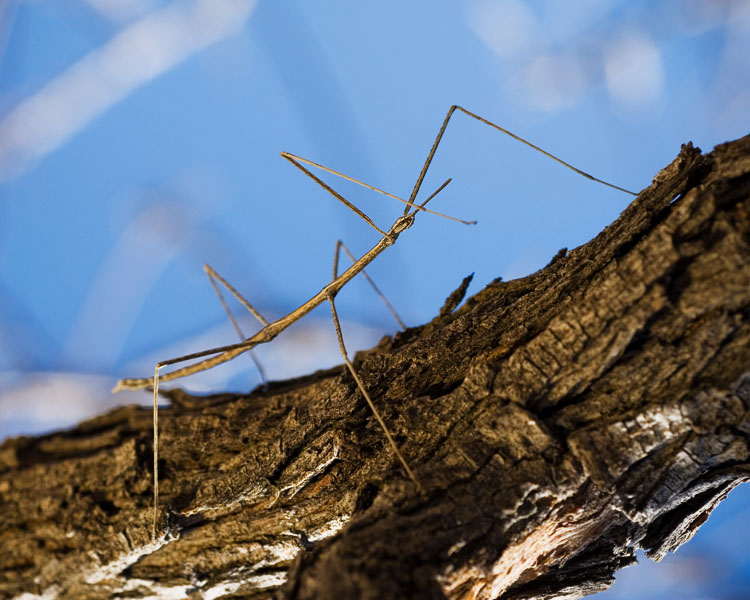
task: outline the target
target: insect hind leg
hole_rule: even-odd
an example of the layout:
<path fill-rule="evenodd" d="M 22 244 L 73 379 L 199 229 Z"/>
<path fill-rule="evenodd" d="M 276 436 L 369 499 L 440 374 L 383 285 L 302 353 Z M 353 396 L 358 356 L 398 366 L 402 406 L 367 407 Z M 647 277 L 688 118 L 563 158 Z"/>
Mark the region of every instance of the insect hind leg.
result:
<path fill-rule="evenodd" d="M 269 324 L 267 320 L 225 279 L 208 264 L 204 264 L 203 267 L 219 300 L 241 341 L 245 339 L 246 337 L 240 326 L 228 305 L 220 289 L 219 282 L 231 293 L 235 296 L 246 309 L 265 327 Z M 263 387 L 267 389 L 268 383 L 267 376 L 264 367 L 252 349 L 247 352 L 255 365 L 261 377 Z"/>

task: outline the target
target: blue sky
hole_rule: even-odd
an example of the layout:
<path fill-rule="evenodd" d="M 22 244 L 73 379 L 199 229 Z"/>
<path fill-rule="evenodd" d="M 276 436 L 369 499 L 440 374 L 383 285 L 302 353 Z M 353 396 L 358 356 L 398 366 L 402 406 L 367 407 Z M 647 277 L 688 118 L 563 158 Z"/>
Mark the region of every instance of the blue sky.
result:
<path fill-rule="evenodd" d="M 407 196 L 449 105 L 458 103 L 528 139 L 598 177 L 638 192 L 690 140 L 705 150 L 746 133 L 750 102 L 750 11 L 748 2 L 580 0 L 576 3 L 473 0 L 382 4 L 332 1 L 314 3 L 237 0 L 40 0 L 4 2 L 0 11 L 0 437 L 66 426 L 117 403 L 143 401 L 142 394 L 110 397 L 107 391 L 118 377 L 147 375 L 155 361 L 235 340 L 200 266 L 209 262 L 272 319 L 288 313 L 329 280 L 335 240 L 342 238 L 357 255 L 378 241 L 375 232 L 278 156 L 282 149 L 307 157 L 402 196 Z M 480 223 L 471 227 L 426 215 L 368 270 L 410 326 L 428 321 L 465 275 L 474 272 L 473 293 L 493 279 L 523 276 L 543 266 L 559 248 L 582 245 L 620 214 L 630 198 L 587 181 L 483 125 L 456 114 L 431 169 L 426 190 L 453 176 L 453 183 L 431 204 L 435 209 Z M 276 380 L 341 362 L 325 306 L 258 353 Z M 371 346 L 396 325 L 363 282 L 351 282 L 338 301 L 350 351 Z M 237 361 L 223 370 L 184 382 L 189 389 L 248 389 L 259 382 L 248 361 Z M 329 177 L 328 181 L 386 229 L 402 211 L 392 201 Z M 737 552 L 732 573 L 750 584 L 747 552 Z M 715 588 L 710 597 L 734 598 Z"/>

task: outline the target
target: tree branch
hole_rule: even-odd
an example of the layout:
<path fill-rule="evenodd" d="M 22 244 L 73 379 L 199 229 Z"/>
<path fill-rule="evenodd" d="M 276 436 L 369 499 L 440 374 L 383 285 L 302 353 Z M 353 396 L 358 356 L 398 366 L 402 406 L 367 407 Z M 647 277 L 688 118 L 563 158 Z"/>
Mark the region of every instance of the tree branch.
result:
<path fill-rule="evenodd" d="M 545 269 L 520 280 L 492 283 L 455 311 L 456 299 L 430 323 L 394 336 L 356 357 L 359 373 L 425 490 L 421 495 L 406 477 L 349 375 L 341 367 L 273 385 L 267 391 L 196 398 L 175 389 L 168 394 L 173 406 L 162 411 L 163 536 L 150 542 L 150 411 L 134 406 L 120 408 L 65 432 L 6 440 L 0 448 L 0 596 L 8 598 L 27 592 L 49 598 L 170 597 L 297 598 L 574 598 L 606 588 L 617 569 L 632 563 L 639 547 L 656 559 L 686 542 L 733 487 L 750 479 L 750 136 L 703 154 L 688 144 L 612 225 L 583 247 L 559 253 Z"/>

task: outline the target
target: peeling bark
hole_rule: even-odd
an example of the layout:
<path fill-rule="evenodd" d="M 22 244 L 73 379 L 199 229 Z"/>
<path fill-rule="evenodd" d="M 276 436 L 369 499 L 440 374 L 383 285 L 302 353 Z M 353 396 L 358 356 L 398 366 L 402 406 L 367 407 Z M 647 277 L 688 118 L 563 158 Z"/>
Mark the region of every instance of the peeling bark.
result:
<path fill-rule="evenodd" d="M 404 474 L 348 373 L 339 368 L 272 385 L 267 391 L 196 398 L 176 389 L 167 394 L 172 407 L 162 409 L 162 536 L 150 541 L 151 464 L 150 410 L 126 406 L 61 433 L 9 439 L 0 446 L 0 597 L 80 599 L 160 597 L 307 598 L 576 598 L 608 587 L 615 571 L 633 562 L 638 547 L 657 560 L 691 538 L 713 509 L 737 484 L 750 479 L 750 136 L 703 154 L 688 144 L 612 225 L 583 247 L 559 253 L 546 268 L 521 280 L 494 282 L 455 310 L 456 295 L 430 324 L 403 332 L 356 356 L 359 372 L 425 490 L 421 495 Z"/>

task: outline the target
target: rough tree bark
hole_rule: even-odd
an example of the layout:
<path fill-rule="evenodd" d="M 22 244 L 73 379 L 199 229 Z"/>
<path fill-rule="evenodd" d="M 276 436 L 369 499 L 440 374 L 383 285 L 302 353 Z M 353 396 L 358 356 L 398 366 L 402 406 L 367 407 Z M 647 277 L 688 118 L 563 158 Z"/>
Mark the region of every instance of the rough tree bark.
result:
<path fill-rule="evenodd" d="M 462 292 L 453 295 L 437 318 L 357 355 L 360 373 L 425 490 L 421 495 L 404 474 L 349 375 L 339 368 L 272 385 L 268 391 L 194 399 L 177 389 L 168 394 L 172 407 L 162 410 L 162 536 L 150 542 L 151 463 L 151 411 L 134 405 L 120 408 L 65 432 L 7 440 L 0 448 L 0 593 L 1 597 L 86 598 L 500 598 L 505 599 L 577 597 L 608 587 L 616 570 L 633 562 L 637 547 L 657 559 L 687 541 L 732 488 L 750 478 L 750 136 L 703 154 L 688 144 L 611 226 L 585 246 L 558 254 L 546 268 L 519 281 L 493 282 L 455 311 Z"/>

